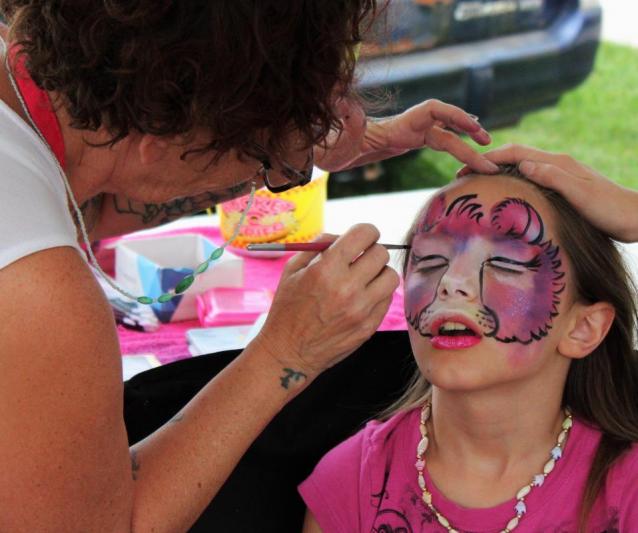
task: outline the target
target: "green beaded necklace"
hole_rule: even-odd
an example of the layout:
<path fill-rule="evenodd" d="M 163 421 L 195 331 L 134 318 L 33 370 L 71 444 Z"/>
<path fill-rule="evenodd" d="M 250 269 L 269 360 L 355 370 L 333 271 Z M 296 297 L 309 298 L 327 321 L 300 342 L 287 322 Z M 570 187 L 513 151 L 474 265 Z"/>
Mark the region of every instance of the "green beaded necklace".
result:
<path fill-rule="evenodd" d="M 154 303 L 166 303 L 176 296 L 186 291 L 194 282 L 196 277 L 206 271 L 209 267 L 211 263 L 219 259 L 223 254 L 226 247 L 236 239 L 248 213 L 252 205 L 256 189 L 256 185 L 254 181 L 251 184 L 251 189 L 250 196 L 245 209 L 244 209 L 231 237 L 227 240 L 219 247 L 213 250 L 207 259 L 196 267 L 192 274 L 186 275 L 181 281 L 177 283 L 174 289 L 155 298 L 145 295 L 137 297 L 128 294 L 128 292 L 118 286 L 104 273 L 99 265 L 88 243 L 88 237 L 82 220 L 79 213 L 75 200 L 70 192 L 70 188 L 67 189 L 80 223 L 84 242 L 87 246 L 91 263 L 114 289 L 128 297 L 142 304 L 150 305 Z"/>
<path fill-rule="evenodd" d="M 136 296 L 121 287 L 109 276 L 102 270 L 92 250 L 85 224 L 79 207 L 73 193 L 66 175 L 61 165 L 44 136 L 36 124 L 21 94 L 9 63 L 9 55 L 4 40 L 0 39 L 5 55 L 5 67 L 13 89 L 32 127 L 49 152 L 56 164 L 77 219 L 90 263 L 104 280 L 115 290 L 122 295 L 141 304 L 150 305 L 156 303 L 167 303 L 173 298 L 185 292 L 194 282 L 197 276 L 205 272 L 211 264 L 222 256 L 226 247 L 236 239 L 248 213 L 252 205 L 256 189 L 256 183 L 252 180 L 250 196 L 246 206 L 230 238 L 211 253 L 207 259 L 196 267 L 193 272 L 181 279 L 173 289 L 156 297 L 144 295 Z"/>

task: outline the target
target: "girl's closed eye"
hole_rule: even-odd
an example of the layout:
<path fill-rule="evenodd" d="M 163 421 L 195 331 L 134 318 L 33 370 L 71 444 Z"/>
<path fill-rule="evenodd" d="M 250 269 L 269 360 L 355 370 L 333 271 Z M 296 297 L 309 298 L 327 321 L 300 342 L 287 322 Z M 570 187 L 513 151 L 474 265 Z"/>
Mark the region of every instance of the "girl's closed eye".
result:
<path fill-rule="evenodd" d="M 414 253 L 412 255 L 412 261 L 416 272 L 425 274 L 437 271 L 442 268 L 447 268 L 449 264 L 449 260 L 444 256 L 436 254 L 423 256 L 419 256 Z"/>
<path fill-rule="evenodd" d="M 510 258 L 498 256 L 489 258 L 486 262 L 486 265 L 497 270 L 498 272 L 514 275 L 521 275 L 529 271 L 535 271 L 540 266 L 539 257 L 537 256 L 528 261 L 521 261 Z"/>

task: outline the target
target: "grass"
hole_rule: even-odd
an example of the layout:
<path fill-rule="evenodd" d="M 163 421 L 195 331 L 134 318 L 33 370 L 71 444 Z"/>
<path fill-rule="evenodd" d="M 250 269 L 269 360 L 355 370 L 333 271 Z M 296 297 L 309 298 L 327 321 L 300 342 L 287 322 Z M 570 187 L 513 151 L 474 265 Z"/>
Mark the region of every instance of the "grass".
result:
<path fill-rule="evenodd" d="M 611 179 L 626 186 L 638 189 L 638 121 L 634 114 L 638 107 L 638 49 L 603 42 L 599 49 L 594 70 L 588 79 L 576 89 L 564 95 L 557 106 L 529 114 L 516 126 L 492 131 L 493 147 L 508 143 L 526 144 L 554 152 L 565 152 L 602 173 Z M 392 190 L 403 190 L 441 185 L 447 183 L 454 175 L 459 165 L 451 156 L 423 149 L 415 157 L 398 159 L 387 163 L 385 180 L 390 180 Z"/>

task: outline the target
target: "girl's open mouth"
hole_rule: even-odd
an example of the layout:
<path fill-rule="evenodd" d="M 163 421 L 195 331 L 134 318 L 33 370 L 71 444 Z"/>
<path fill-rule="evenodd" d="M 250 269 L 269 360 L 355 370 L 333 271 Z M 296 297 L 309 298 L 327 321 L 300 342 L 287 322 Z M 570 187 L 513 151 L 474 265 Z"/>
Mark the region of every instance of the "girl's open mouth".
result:
<path fill-rule="evenodd" d="M 480 342 L 482 337 L 475 328 L 476 326 L 466 319 L 459 317 L 440 319 L 433 324 L 431 342 L 434 347 L 438 349 L 459 349 L 468 348 L 475 345 Z"/>

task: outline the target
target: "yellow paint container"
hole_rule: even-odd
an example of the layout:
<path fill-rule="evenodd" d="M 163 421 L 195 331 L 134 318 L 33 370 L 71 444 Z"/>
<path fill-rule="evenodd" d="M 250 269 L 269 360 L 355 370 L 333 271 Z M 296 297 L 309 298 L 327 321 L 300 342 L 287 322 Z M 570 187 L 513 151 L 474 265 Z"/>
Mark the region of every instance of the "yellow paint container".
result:
<path fill-rule="evenodd" d="M 262 188 L 256 192 L 253 204 L 237 237 L 231 245 L 235 248 L 244 249 L 248 244 L 259 243 L 309 242 L 313 240 L 323 231 L 324 221 L 324 207 L 327 195 L 327 187 L 328 173 L 315 167 L 312 181 L 303 187 L 296 187 L 284 192 L 276 194 Z M 225 240 L 231 237 L 243 211 L 247 205 L 248 197 L 246 196 L 218 205 L 221 235 Z"/>

